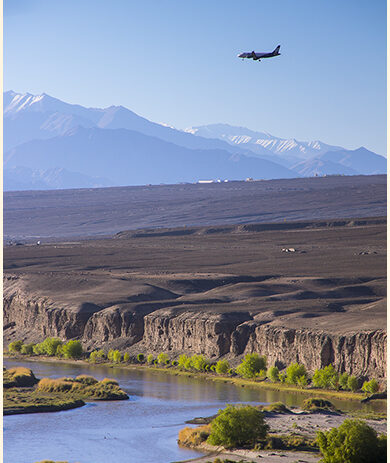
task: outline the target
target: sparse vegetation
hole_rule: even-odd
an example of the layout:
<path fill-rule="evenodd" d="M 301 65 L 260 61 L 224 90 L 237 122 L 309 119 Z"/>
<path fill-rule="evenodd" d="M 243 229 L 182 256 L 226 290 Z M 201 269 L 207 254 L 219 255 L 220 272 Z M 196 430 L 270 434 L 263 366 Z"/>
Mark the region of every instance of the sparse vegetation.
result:
<path fill-rule="evenodd" d="M 332 411 L 332 412 L 336 411 L 336 409 L 333 404 L 329 401 L 321 398 L 309 398 L 311 399 L 307 399 L 303 402 L 302 409 L 307 411 L 314 412 L 320 412 L 325 411 L 327 412 Z"/>

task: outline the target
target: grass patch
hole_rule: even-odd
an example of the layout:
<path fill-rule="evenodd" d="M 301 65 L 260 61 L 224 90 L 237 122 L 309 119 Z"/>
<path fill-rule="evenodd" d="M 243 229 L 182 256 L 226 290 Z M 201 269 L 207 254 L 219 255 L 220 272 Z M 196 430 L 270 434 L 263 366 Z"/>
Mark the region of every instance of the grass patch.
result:
<path fill-rule="evenodd" d="M 278 450 L 318 452 L 318 445 L 315 438 L 311 438 L 297 433 L 292 433 L 285 435 L 268 435 L 267 438 L 260 442 L 256 445 L 255 450 Z"/>
<path fill-rule="evenodd" d="M 5 415 L 27 413 L 65 410 L 78 407 L 85 405 L 84 401 L 99 400 L 124 400 L 129 398 L 127 394 L 120 388 L 117 381 L 106 378 L 100 382 L 91 376 L 85 375 L 81 375 L 75 378 L 66 377 L 57 379 L 45 378 L 38 381 L 30 369 L 20 367 L 9 370 L 4 370 L 4 376 L 7 380 L 8 387 L 4 388 L 3 399 L 3 409 Z M 18 387 L 21 382 L 24 387 Z"/>
<path fill-rule="evenodd" d="M 335 413 L 339 412 L 336 408 L 330 401 L 320 398 L 309 398 L 311 399 L 306 399 L 303 403 L 302 409 L 306 411 L 308 411 L 312 413 L 331 412 Z"/>
<path fill-rule="evenodd" d="M 3 370 L 3 388 L 22 387 L 30 387 L 36 384 L 38 380 L 30 369 L 23 367 L 13 367 L 15 368 L 7 369 Z"/>
<path fill-rule="evenodd" d="M 264 411 L 272 413 L 287 414 L 291 414 L 292 412 L 291 410 L 286 407 L 286 405 L 281 402 L 276 402 L 270 404 L 266 406 L 260 406 L 260 409 Z"/>
<path fill-rule="evenodd" d="M 210 425 L 197 426 L 199 427 L 193 428 L 187 427 L 179 431 L 178 444 L 185 447 L 193 448 L 198 446 L 207 440 L 211 432 Z"/>

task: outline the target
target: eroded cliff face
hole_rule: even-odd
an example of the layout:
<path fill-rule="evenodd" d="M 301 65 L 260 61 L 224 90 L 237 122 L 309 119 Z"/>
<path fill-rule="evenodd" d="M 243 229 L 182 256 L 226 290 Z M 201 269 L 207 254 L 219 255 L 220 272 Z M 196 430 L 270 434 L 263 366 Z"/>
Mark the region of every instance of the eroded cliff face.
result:
<path fill-rule="evenodd" d="M 231 359 L 238 358 L 247 353 L 256 352 L 267 357 L 269 365 L 275 364 L 281 369 L 293 362 L 303 363 L 310 371 L 326 366 L 331 363 L 340 372 L 362 376 L 381 378 L 386 376 L 386 332 L 381 330 L 354 332 L 342 335 L 324 332 L 323 330 L 296 329 L 264 323 L 246 312 L 215 314 L 208 312 L 192 312 L 169 309 L 148 310 L 142 314 L 129 310 L 112 307 L 99 310 L 94 305 L 85 305 L 77 311 L 55 306 L 53 302 L 44 298 L 30 298 L 19 290 L 13 291 L 7 290 L 4 296 L 4 325 L 6 336 L 35 342 L 49 336 L 57 336 L 64 340 L 78 338 L 88 348 L 118 345 L 136 352 L 168 352 L 172 357 L 182 353 L 200 353 L 213 359 L 225 356 Z"/>

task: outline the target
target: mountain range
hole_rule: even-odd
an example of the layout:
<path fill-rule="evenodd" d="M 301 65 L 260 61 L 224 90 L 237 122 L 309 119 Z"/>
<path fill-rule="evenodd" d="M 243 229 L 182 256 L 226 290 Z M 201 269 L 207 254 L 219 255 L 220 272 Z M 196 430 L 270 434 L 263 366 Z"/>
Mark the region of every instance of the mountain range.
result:
<path fill-rule="evenodd" d="M 386 173 L 386 159 L 362 147 L 356 150 L 347 150 L 339 146 L 328 145 L 320 141 L 308 142 L 278 138 L 264 132 L 257 132 L 241 127 L 235 127 L 224 124 L 215 124 L 179 130 L 149 121 L 122 106 L 111 106 L 107 108 L 87 108 L 79 105 L 69 104 L 45 94 L 40 95 L 22 94 L 9 91 L 4 93 L 4 190 L 75 188 L 189 182 L 204 180 L 230 180 L 286 178 L 320 175 L 349 175 Z"/>

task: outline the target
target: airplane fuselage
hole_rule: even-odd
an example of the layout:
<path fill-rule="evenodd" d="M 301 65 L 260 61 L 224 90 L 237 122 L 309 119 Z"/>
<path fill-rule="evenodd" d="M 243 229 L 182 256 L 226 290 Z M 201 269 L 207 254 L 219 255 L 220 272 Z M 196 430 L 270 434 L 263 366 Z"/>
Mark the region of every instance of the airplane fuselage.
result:
<path fill-rule="evenodd" d="M 238 57 L 243 58 L 241 59 L 248 58 L 246 59 L 260 60 L 264 58 L 269 58 L 273 57 L 278 56 L 280 55 L 279 51 L 281 45 L 277 46 L 273 52 L 265 53 L 261 53 L 253 51 L 251 52 L 245 52 L 238 55 Z"/>

